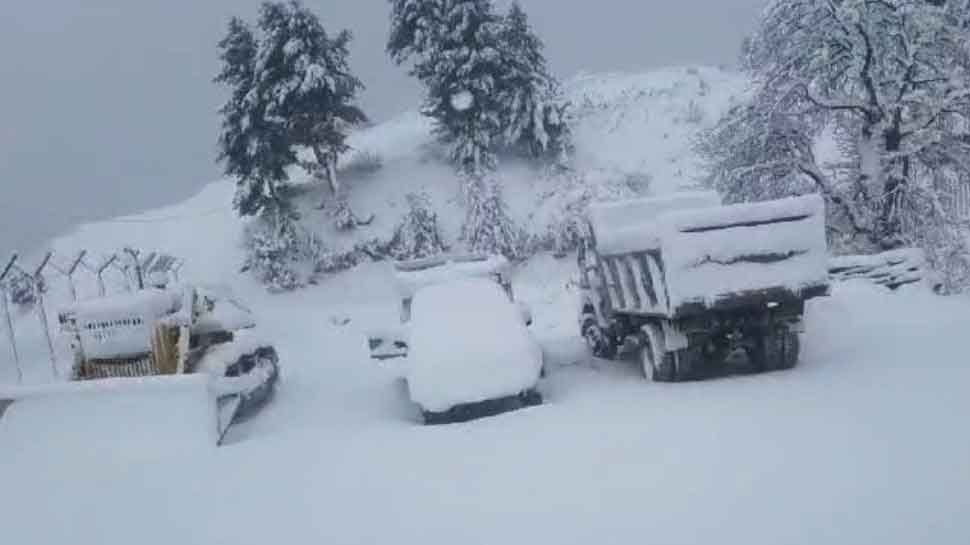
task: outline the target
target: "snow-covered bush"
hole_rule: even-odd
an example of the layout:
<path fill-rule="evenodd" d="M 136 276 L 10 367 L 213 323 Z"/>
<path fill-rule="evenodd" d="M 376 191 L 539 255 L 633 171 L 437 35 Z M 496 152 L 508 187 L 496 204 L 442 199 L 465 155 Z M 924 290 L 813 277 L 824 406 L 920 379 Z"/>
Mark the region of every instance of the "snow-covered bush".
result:
<path fill-rule="evenodd" d="M 370 224 L 374 218 L 373 214 L 366 219 L 362 219 L 353 211 L 345 197 L 341 197 L 331 203 L 329 207 L 328 214 L 334 219 L 334 227 L 339 231 L 349 231 L 361 226 L 365 226 Z"/>
<path fill-rule="evenodd" d="M 34 307 L 38 300 L 38 293 L 43 291 L 44 285 L 38 285 L 31 276 L 24 274 L 17 274 L 7 280 L 1 288 L 8 293 L 10 302 L 17 307 L 29 309 Z"/>
<path fill-rule="evenodd" d="M 438 223 L 438 217 L 431 204 L 429 197 L 423 193 L 411 193 L 407 195 L 409 209 L 396 230 L 387 250 L 391 257 L 398 260 L 415 259 L 429 257 L 442 252 L 447 248 L 441 236 Z"/>
<path fill-rule="evenodd" d="M 502 193 L 501 188 L 497 181 L 487 176 L 464 176 L 466 217 L 462 230 L 462 239 L 473 252 L 503 255 L 511 259 L 523 257 L 527 235 L 514 221 L 509 214 Z"/>
<path fill-rule="evenodd" d="M 560 221 L 552 227 L 552 252 L 558 257 L 563 257 L 569 252 L 577 249 L 585 234 L 586 230 L 584 218 L 581 210 L 576 206 L 569 210 L 565 215 L 561 217 Z"/>
<path fill-rule="evenodd" d="M 318 261 L 323 251 L 323 245 L 316 236 L 301 229 L 293 220 L 280 221 L 277 227 L 261 219 L 246 226 L 245 238 L 246 260 L 242 270 L 250 272 L 272 291 L 290 291 L 304 286 L 314 263 Z"/>

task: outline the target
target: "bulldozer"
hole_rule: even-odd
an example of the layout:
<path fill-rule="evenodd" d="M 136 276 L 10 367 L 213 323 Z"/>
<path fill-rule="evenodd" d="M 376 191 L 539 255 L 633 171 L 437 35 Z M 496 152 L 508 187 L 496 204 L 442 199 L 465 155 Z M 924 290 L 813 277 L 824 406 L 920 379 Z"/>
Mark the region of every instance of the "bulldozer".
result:
<path fill-rule="evenodd" d="M 52 382 L 0 384 L 0 449 L 16 446 L 16 451 L 28 455 L 70 452 L 94 453 L 119 447 L 127 452 L 182 451 L 182 447 L 223 445 L 231 426 L 255 414 L 273 398 L 280 376 L 279 359 L 275 346 L 259 336 L 252 311 L 236 299 L 227 287 L 181 283 L 171 273 L 172 256 L 154 256 L 136 267 L 137 290 L 106 296 L 103 283 L 100 297 L 77 301 L 59 310 L 57 320 L 66 351 L 56 349 L 47 328 L 46 314 L 42 313 L 43 329 L 52 358 Z"/>
<path fill-rule="evenodd" d="M 253 414 L 270 400 L 279 377 L 279 359 L 275 347 L 257 336 L 252 312 L 224 290 L 184 285 L 171 287 L 155 286 L 129 293 L 76 303 L 58 313 L 60 331 L 69 337 L 72 355 L 71 378 L 74 382 L 114 381 L 124 385 L 127 378 L 143 380 L 147 377 L 164 384 L 164 376 L 205 375 L 205 388 L 215 401 L 217 444 L 221 444 L 230 425 Z"/>

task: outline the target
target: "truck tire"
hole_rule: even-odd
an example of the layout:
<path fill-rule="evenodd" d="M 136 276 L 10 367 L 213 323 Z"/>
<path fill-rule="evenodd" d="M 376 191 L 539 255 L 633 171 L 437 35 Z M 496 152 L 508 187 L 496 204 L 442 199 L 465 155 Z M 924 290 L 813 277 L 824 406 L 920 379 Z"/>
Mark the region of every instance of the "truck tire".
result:
<path fill-rule="evenodd" d="M 680 382 L 694 380 L 700 377 L 706 362 L 704 354 L 703 347 L 695 346 L 690 347 L 667 354 L 672 355 L 675 363 L 676 376 L 676 380 Z"/>
<path fill-rule="evenodd" d="M 760 371 L 783 370 L 795 367 L 799 358 L 800 344 L 798 336 L 787 324 L 778 324 L 762 334 L 756 341 L 753 349 L 749 351 L 749 355 L 755 368 Z"/>
<path fill-rule="evenodd" d="M 586 315 L 582 322 L 581 331 L 582 336 L 594 357 L 604 359 L 610 360 L 615 358 L 618 350 L 618 346 L 613 336 L 599 325 L 594 316 L 590 315 Z"/>
<path fill-rule="evenodd" d="M 641 338 L 639 357 L 642 371 L 645 377 L 655 382 L 674 382 L 677 377 L 677 371 L 674 353 L 667 353 L 664 347 L 663 334 L 656 326 L 644 326 Z"/>

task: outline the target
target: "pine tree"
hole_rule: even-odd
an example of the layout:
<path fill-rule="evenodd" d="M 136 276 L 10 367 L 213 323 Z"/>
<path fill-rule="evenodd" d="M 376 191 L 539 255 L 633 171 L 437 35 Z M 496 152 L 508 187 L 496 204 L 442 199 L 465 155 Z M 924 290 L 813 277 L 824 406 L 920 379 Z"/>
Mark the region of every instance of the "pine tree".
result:
<path fill-rule="evenodd" d="M 501 254 L 513 260 L 523 255 L 526 235 L 514 222 L 508 212 L 500 186 L 496 180 L 487 176 L 466 176 L 465 181 L 466 218 L 463 225 L 462 238 L 472 252 L 490 254 Z"/>
<path fill-rule="evenodd" d="M 295 1 L 288 4 L 264 3 L 259 25 L 263 38 L 257 59 L 260 86 L 264 88 L 269 100 L 269 115 L 286 119 L 291 146 L 305 147 L 313 152 L 315 161 L 303 164 L 316 176 L 326 180 L 333 195 L 340 204 L 345 198 L 336 176 L 336 166 L 340 155 L 349 149 L 346 140 L 350 128 L 366 121 L 366 116 L 355 104 L 357 94 L 364 86 L 350 71 L 348 64 L 350 33 L 344 29 L 333 40 L 329 37 L 316 16 Z"/>
<path fill-rule="evenodd" d="M 524 12 L 517 3 L 512 6 L 507 16 L 496 15 L 489 0 L 392 0 L 392 20 L 387 49 L 392 58 L 399 64 L 412 61 L 411 73 L 428 87 L 423 112 L 435 120 L 439 137 L 452 146 L 452 159 L 462 170 L 493 169 L 496 160 L 495 153 L 499 148 L 511 147 L 533 156 L 563 157 L 569 148 L 570 136 L 567 121 L 567 105 L 561 95 L 558 82 L 549 74 L 542 51 L 544 45 L 535 35 Z"/>
<path fill-rule="evenodd" d="M 392 6 L 391 26 L 386 50 L 395 62 L 402 64 L 417 57 L 424 56 L 437 47 L 439 34 L 444 30 L 442 23 L 444 19 L 443 12 L 447 3 L 440 0 L 390 0 Z M 424 76 L 418 72 L 418 67 L 429 68 L 427 64 L 419 62 L 412 69 L 411 74 L 422 80 Z"/>
<path fill-rule="evenodd" d="M 230 97 L 220 110 L 223 117 L 221 134 L 219 138 L 219 160 L 225 164 L 225 174 L 237 180 L 237 186 L 234 205 L 241 216 L 265 215 L 284 216 L 289 214 L 289 205 L 280 193 L 281 186 L 287 180 L 286 167 L 297 160 L 289 145 L 284 120 L 267 116 L 268 105 L 259 90 L 256 61 L 259 46 L 252 30 L 243 20 L 234 17 L 229 22 L 227 34 L 219 43 L 223 66 L 215 81 L 227 85 L 231 91 Z"/>
<path fill-rule="evenodd" d="M 242 20 L 233 17 L 226 37 L 219 43 L 224 67 L 215 80 L 230 87 L 232 96 L 221 111 L 224 117 L 220 159 L 226 161 L 226 174 L 238 179 L 236 205 L 241 215 L 266 214 L 288 217 L 289 205 L 280 190 L 288 181 L 287 168 L 298 163 L 298 150 L 305 147 L 314 153 L 315 162 L 303 165 L 327 181 L 338 199 L 342 196 L 336 177 L 336 160 L 348 148 L 346 142 L 348 128 L 367 119 L 354 102 L 363 84 L 349 71 L 347 46 L 352 36 L 345 30 L 332 40 L 313 13 L 294 1 L 289 3 L 263 3 L 257 24 L 258 38 Z"/>
<path fill-rule="evenodd" d="M 490 0 L 392 0 L 392 20 L 388 51 L 397 63 L 412 62 L 411 73 L 425 84 L 427 94 L 421 111 L 434 120 L 436 135 L 451 148 L 451 158 L 460 171 L 470 173 L 492 170 L 496 163 L 494 143 L 502 131 L 502 110 L 500 100 L 496 93 L 503 68 L 498 50 L 499 33 L 502 19 L 495 14 Z"/>
<path fill-rule="evenodd" d="M 427 195 L 422 193 L 412 193 L 407 196 L 409 210 L 396 230 L 388 249 L 389 254 L 395 259 L 399 260 L 416 259 L 434 256 L 443 252 L 446 247 L 440 234 L 437 215 L 434 211 Z"/>
<path fill-rule="evenodd" d="M 504 19 L 495 14 L 490 0 L 392 0 L 391 32 L 387 49 L 397 63 L 412 62 L 411 73 L 426 85 L 426 96 L 421 112 L 434 120 L 436 136 L 449 146 L 451 159 L 458 170 L 466 199 L 466 217 L 463 227 L 463 238 L 473 251 L 496 252 L 515 257 L 521 253 L 523 234 L 510 218 L 497 183 L 491 176 L 497 162 L 496 150 L 504 143 L 505 129 L 511 118 L 508 112 L 508 85 L 502 87 L 507 68 L 501 45 Z"/>
<path fill-rule="evenodd" d="M 499 40 L 504 68 L 501 82 L 500 101 L 506 109 L 506 117 L 503 121 L 505 144 L 525 152 L 535 157 L 548 156 L 560 158 L 568 151 L 571 137 L 566 116 L 568 106 L 561 95 L 559 84 L 549 72 L 542 50 L 544 46 L 529 24 L 527 16 L 519 4 L 514 2 L 504 20 Z"/>

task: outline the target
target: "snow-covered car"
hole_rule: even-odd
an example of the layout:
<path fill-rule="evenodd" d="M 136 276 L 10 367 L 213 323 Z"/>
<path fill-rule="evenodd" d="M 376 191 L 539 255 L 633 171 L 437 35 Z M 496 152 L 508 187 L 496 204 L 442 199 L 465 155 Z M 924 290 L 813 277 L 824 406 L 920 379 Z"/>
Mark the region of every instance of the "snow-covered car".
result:
<path fill-rule="evenodd" d="M 411 400 L 419 406 L 426 424 L 454 423 L 497 414 L 543 403 L 537 387 L 543 368 L 542 348 L 530 332 L 531 314 L 526 306 L 515 302 L 509 285 L 500 271 L 506 263 L 498 257 L 474 260 L 434 263 L 430 267 L 403 271 L 405 291 L 402 303 L 402 325 L 394 330 L 371 335 L 370 344 L 372 358 L 406 357 L 405 378 Z"/>

